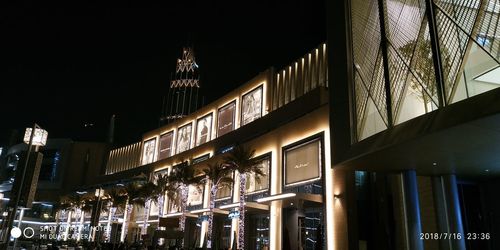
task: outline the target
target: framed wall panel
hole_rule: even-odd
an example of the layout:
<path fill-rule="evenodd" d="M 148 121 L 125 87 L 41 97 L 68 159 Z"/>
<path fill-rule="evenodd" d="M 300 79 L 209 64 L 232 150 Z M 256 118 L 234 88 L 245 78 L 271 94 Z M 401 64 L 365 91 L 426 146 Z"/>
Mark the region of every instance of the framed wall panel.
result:
<path fill-rule="evenodd" d="M 172 156 L 173 152 L 174 152 L 173 147 L 173 139 L 174 135 L 173 131 L 171 131 L 167 133 L 160 136 L 159 152 L 158 157 L 159 160 L 167 158 L 171 156 Z"/>
<path fill-rule="evenodd" d="M 233 189 L 229 187 L 224 187 L 226 188 L 222 188 L 217 191 L 216 198 L 215 200 L 218 201 L 224 200 L 232 198 Z M 228 175 L 228 177 L 232 177 L 234 181 L 234 172 L 232 172 L 232 173 Z"/>
<path fill-rule="evenodd" d="M 323 153 L 322 150 L 322 137 L 317 136 L 313 139 L 307 139 L 306 141 L 302 141 L 283 148 L 283 181 L 285 187 L 298 185 L 318 180 L 321 178 L 322 158 Z"/>
<path fill-rule="evenodd" d="M 142 157 L 142 165 L 148 164 L 153 162 L 154 160 L 155 151 L 156 145 L 156 138 L 153 138 L 149 140 L 144 142 L 143 152 Z"/>
<path fill-rule="evenodd" d="M 203 204 L 204 190 L 204 185 L 199 185 L 197 186 L 193 185 L 189 185 L 188 195 L 187 206 L 194 206 Z"/>
<path fill-rule="evenodd" d="M 241 124 L 242 126 L 251 122 L 261 117 L 262 116 L 263 98 L 263 87 L 261 84 L 260 86 L 247 93 L 242 97 L 241 112 Z"/>
<path fill-rule="evenodd" d="M 177 149 L 176 153 L 180 153 L 190 149 L 191 140 L 192 134 L 192 123 L 190 123 L 178 128 L 177 139 Z"/>
<path fill-rule="evenodd" d="M 211 113 L 197 120 L 196 131 L 196 146 L 207 142 L 210 141 L 211 137 L 212 126 L 213 114 Z"/>
<path fill-rule="evenodd" d="M 234 101 L 224 106 L 218 110 L 217 125 L 217 136 L 219 137 L 225 134 L 234 130 L 235 128 L 235 119 L 236 105 L 236 101 Z"/>
<path fill-rule="evenodd" d="M 271 158 L 271 154 L 266 154 L 266 155 L 262 157 L 258 157 L 260 158 L 257 163 L 265 174 L 266 175 L 259 177 L 260 181 L 256 181 L 255 174 L 247 174 L 246 189 L 246 194 L 250 194 L 267 191 L 269 188 L 270 174 Z"/>

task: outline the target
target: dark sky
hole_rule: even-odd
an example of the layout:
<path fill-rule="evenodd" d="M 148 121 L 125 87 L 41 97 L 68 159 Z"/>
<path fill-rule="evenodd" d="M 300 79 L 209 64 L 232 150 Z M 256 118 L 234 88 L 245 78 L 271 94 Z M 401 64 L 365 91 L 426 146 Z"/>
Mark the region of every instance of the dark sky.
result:
<path fill-rule="evenodd" d="M 25 7 L 0 9 L 0 36 L 2 40 L 0 54 L 0 144 L 6 144 L 13 128 L 22 132 L 35 121 L 48 131 L 51 138 L 64 137 L 80 140 L 95 140 L 104 141 L 110 116 L 116 113 L 116 142 L 121 143 L 137 142 L 143 133 L 157 127 L 161 108 L 162 97 L 167 91 L 171 72 L 175 70 L 175 62 L 186 44 L 193 44 L 207 101 L 212 101 L 249 80 L 260 72 L 272 66 L 279 68 L 290 63 L 323 42 L 326 37 L 324 0 L 290 1 L 269 0 L 260 2 L 252 1 L 204 1 L 200 3 L 189 1 L 163 1 L 171 4 L 123 8 L 107 8 L 97 4 L 78 2 L 78 6 L 66 6 L 62 8 L 42 8 L 29 4 Z M 93 127 L 85 129 L 84 123 L 94 123 Z"/>

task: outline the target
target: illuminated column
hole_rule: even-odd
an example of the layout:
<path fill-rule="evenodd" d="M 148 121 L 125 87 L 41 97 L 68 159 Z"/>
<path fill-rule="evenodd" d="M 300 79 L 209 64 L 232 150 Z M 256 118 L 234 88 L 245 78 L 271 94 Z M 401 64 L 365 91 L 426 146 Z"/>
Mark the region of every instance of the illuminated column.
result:
<path fill-rule="evenodd" d="M 281 249 L 282 229 L 282 220 L 281 201 L 272 201 L 269 208 L 270 214 L 270 225 L 269 230 L 270 250 L 277 250 Z M 278 161 L 281 157 L 281 152 L 278 150 L 276 150 L 273 155 L 271 163 L 271 185 L 270 187 L 271 195 L 275 195 L 281 193 L 281 167 Z"/>
<path fill-rule="evenodd" d="M 120 238 L 120 242 L 124 242 L 127 232 L 127 225 L 128 221 L 127 218 L 129 217 L 129 213 L 132 211 L 129 211 L 129 207 L 131 207 L 127 198 L 127 200 L 125 206 L 123 220 L 122 225 Z"/>
<path fill-rule="evenodd" d="M 452 234 L 461 233 L 461 239 L 454 238 L 444 239 L 440 239 L 440 249 L 450 249 L 465 250 L 465 238 L 462 221 L 460 205 L 459 201 L 457 184 L 455 175 L 447 175 L 445 176 L 436 176 L 432 177 L 433 193 L 438 225 L 439 233 L 447 233 Z"/>
<path fill-rule="evenodd" d="M 423 241 L 419 239 L 421 232 L 422 234 L 420 215 L 420 210 L 418 190 L 416 174 L 415 170 L 407 170 L 402 173 L 403 183 L 403 189 L 405 204 L 405 209 L 406 213 L 407 227 L 409 249 L 414 250 L 423 250 Z"/>
<path fill-rule="evenodd" d="M 323 223 L 326 230 L 325 238 L 326 238 L 327 249 L 331 250 L 334 249 L 334 213 L 335 197 L 339 197 L 340 194 L 334 192 L 333 183 L 333 170 L 331 167 L 331 159 L 330 154 L 326 153 L 325 156 L 325 181 L 324 179 L 325 187 L 325 196 L 324 200 L 326 204 L 326 210 L 325 215 L 327 220 Z M 325 152 L 330 152 L 330 139 L 329 130 L 325 130 Z"/>
<path fill-rule="evenodd" d="M 68 241 L 67 240 L 69 234 L 69 232 L 71 225 L 71 221 L 72 213 L 71 209 L 68 214 L 68 218 L 67 219 L 65 231 L 64 236 L 64 241 Z"/>
<path fill-rule="evenodd" d="M 117 208 L 115 207 L 111 207 L 109 212 L 108 219 L 106 227 L 106 237 L 105 241 L 108 242 L 110 242 L 111 234 L 111 222 L 113 218 L 114 214 L 115 213 Z"/>
<path fill-rule="evenodd" d="M 329 199 L 333 198 L 333 232 L 331 233 L 327 232 L 328 237 L 332 237 L 332 239 L 328 239 L 328 242 L 333 242 L 333 247 L 329 244 L 328 249 L 340 250 L 349 249 L 358 249 L 356 210 L 355 181 L 354 180 L 354 171 L 350 170 L 341 170 L 337 168 L 333 168 L 333 179 L 332 183 L 333 189 L 333 197 L 329 198 Z M 332 228 L 327 226 L 327 229 Z"/>
<path fill-rule="evenodd" d="M 81 240 L 81 236 L 84 225 L 85 212 L 82 210 L 80 210 L 80 220 L 79 224 L 80 224 L 78 229 L 77 242 Z"/>

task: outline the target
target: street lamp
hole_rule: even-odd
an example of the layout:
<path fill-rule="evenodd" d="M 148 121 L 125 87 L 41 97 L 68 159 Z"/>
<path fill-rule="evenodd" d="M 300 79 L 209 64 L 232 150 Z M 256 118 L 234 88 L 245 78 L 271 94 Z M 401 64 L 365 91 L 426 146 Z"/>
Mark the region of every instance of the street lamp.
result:
<path fill-rule="evenodd" d="M 32 149 L 32 146 L 35 146 L 34 152 L 37 152 L 39 146 L 45 146 L 46 144 L 48 134 L 47 131 L 41 128 L 35 123 L 32 128 L 26 128 L 24 138 L 24 142 L 28 144 L 28 148 L 26 156 L 22 170 L 22 174 L 20 180 L 15 180 L 15 182 L 19 181 L 19 185 L 13 185 L 13 189 L 15 186 L 17 190 L 11 190 L 16 192 L 14 199 L 10 204 L 9 212 L 9 216 L 5 229 L 5 234 L 4 241 L 6 242 L 3 249 L 7 249 L 10 239 L 11 229 L 16 213 L 18 209 L 21 197 L 22 192 L 24 188 L 24 184 L 26 173 L 28 167 Z M 21 209 L 18 226 L 20 227 L 22 218 L 23 210 Z M 14 250 L 17 242 L 17 237 L 14 243 Z M 35 166 L 33 169 L 39 171 L 39 168 Z M 36 187 L 29 189 L 32 190 L 36 190 Z M 38 177 L 38 174 L 34 175 Z M 28 198 L 28 203 L 30 203 Z M 19 169 L 15 170 L 18 171 Z M 16 175 L 17 178 L 17 172 Z"/>

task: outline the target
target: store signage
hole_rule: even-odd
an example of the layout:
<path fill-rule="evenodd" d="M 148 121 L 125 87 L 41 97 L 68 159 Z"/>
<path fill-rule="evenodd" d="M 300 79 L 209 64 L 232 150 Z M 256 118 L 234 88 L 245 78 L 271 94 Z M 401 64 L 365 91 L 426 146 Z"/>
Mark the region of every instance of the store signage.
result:
<path fill-rule="evenodd" d="M 200 215 L 198 218 L 198 222 L 200 223 L 204 221 L 208 221 L 208 215 Z"/>
<path fill-rule="evenodd" d="M 239 212 L 238 210 L 232 210 L 234 211 L 230 211 L 228 215 L 229 220 L 230 219 L 234 219 L 239 218 L 240 213 Z"/>
<path fill-rule="evenodd" d="M 284 150 L 284 156 L 285 158 L 284 163 L 285 186 L 292 185 L 315 180 L 320 178 L 321 166 L 321 142 L 319 138 Z"/>

